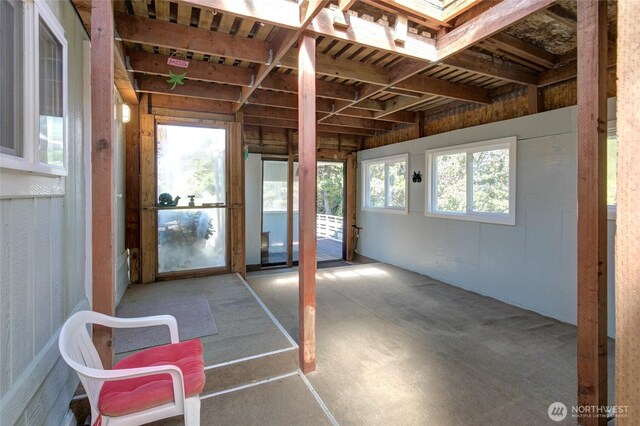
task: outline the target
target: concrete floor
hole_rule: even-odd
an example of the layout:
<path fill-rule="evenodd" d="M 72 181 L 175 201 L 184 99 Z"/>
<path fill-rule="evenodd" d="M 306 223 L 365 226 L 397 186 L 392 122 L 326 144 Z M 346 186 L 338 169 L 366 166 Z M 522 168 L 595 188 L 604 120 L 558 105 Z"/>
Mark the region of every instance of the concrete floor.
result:
<path fill-rule="evenodd" d="M 131 285 L 125 293 L 122 302 L 146 302 L 174 297 L 203 294 L 207 297 L 213 317 L 218 329 L 218 334 L 201 338 L 204 348 L 204 357 L 206 366 L 239 359 L 294 346 L 291 342 L 271 320 L 268 315 L 251 294 L 241 279 L 235 273 L 208 277 L 169 281 L 150 284 Z M 128 354 L 118 354 L 119 359 Z"/>
<path fill-rule="evenodd" d="M 307 376 L 339 423 L 345 425 L 471 425 L 552 424 L 546 412 L 551 402 L 560 401 L 569 406 L 576 404 L 576 327 L 389 265 L 379 263 L 321 270 L 317 274 L 317 372 Z M 297 339 L 298 290 L 296 273 L 249 276 L 248 282 L 291 335 Z M 613 342 L 610 346 L 610 401 L 613 401 Z M 575 419 L 567 418 L 564 423 L 575 423 Z"/>

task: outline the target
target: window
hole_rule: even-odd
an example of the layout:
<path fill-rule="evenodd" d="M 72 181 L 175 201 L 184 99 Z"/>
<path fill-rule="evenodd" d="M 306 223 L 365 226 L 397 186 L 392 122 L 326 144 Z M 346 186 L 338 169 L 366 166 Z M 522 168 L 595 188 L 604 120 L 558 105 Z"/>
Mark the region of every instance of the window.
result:
<path fill-rule="evenodd" d="M 500 139 L 426 151 L 426 168 L 428 172 L 426 216 L 430 216 L 511 225 L 515 225 L 515 192 L 516 136 Z"/>
<path fill-rule="evenodd" d="M 365 161 L 362 163 L 364 188 L 363 193 L 363 209 L 368 210 L 407 213 L 408 209 L 407 191 L 408 177 L 408 154 Z"/>
<path fill-rule="evenodd" d="M 607 194 L 608 216 L 608 220 L 616 220 L 616 207 L 617 185 L 616 181 L 617 171 L 617 138 L 616 121 L 609 121 L 608 124 L 607 149 Z"/>
<path fill-rule="evenodd" d="M 67 45 L 62 28 L 44 1 L 26 2 L 19 0 L 2 0 L 0 4 L 1 57 L 0 68 L 3 77 L 0 83 L 0 97 L 3 101 L 0 107 L 0 163 L 2 167 L 47 174 L 66 175 L 67 65 Z"/>

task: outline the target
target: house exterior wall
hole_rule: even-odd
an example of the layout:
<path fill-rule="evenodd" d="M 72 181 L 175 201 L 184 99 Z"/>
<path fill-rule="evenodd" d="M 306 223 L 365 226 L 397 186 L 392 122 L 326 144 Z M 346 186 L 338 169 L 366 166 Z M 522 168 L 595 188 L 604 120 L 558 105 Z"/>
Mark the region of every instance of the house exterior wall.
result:
<path fill-rule="evenodd" d="M 358 174 L 358 195 L 357 224 L 364 228 L 360 233 L 358 252 L 363 255 L 421 273 L 454 285 L 573 324 L 576 323 L 577 190 L 576 125 L 576 106 L 543 113 L 449 132 L 414 140 L 362 151 L 357 155 L 360 161 L 409 152 L 409 176 L 415 171 L 425 172 L 425 150 L 516 135 L 518 139 L 517 153 L 516 226 L 510 226 L 428 217 L 424 216 L 426 176 L 420 184 L 409 182 L 409 215 L 362 211 L 362 175 Z M 609 335 L 614 337 L 613 258 L 615 221 L 609 221 Z M 609 101 L 609 120 L 615 119 L 615 101 Z"/>
<path fill-rule="evenodd" d="M 77 376 L 66 365 L 59 355 L 57 340 L 62 323 L 75 311 L 89 307 L 85 283 L 86 249 L 85 194 L 86 189 L 84 155 L 90 145 L 88 131 L 84 127 L 85 101 L 89 99 L 89 93 L 84 93 L 83 80 L 84 42 L 88 38 L 78 17 L 70 2 L 49 0 L 48 5 L 64 29 L 68 45 L 68 160 L 66 177 L 39 176 L 0 168 L 0 411 L 2 424 L 32 425 L 39 424 L 61 424 L 69 409 L 69 402 L 78 384 Z"/>

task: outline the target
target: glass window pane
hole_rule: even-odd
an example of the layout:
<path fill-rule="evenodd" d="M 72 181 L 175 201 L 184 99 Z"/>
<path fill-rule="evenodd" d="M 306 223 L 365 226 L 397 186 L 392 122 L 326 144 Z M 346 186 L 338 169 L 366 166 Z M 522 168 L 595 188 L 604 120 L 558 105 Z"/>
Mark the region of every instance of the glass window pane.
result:
<path fill-rule="evenodd" d="M 485 151 L 473 153 L 473 211 L 484 213 L 500 213 L 505 214 L 509 213 L 509 149 L 496 149 L 498 150 Z"/>
<path fill-rule="evenodd" d="M 179 205 L 187 205 L 189 195 L 195 195 L 195 205 L 199 206 L 203 203 L 226 203 L 226 131 L 221 129 L 167 125 L 157 125 L 157 160 L 158 194 L 167 193 L 173 197 L 180 196 Z"/>
<path fill-rule="evenodd" d="M 401 161 L 388 164 L 389 182 L 389 189 L 390 193 L 389 200 L 389 207 L 400 208 L 404 208 L 406 203 L 406 179 L 405 175 L 406 171 L 406 161 Z"/>
<path fill-rule="evenodd" d="M 617 165 L 617 136 L 609 136 L 607 140 L 607 205 L 616 205 L 617 185 L 616 187 Z"/>
<path fill-rule="evenodd" d="M 39 25 L 39 149 L 39 158 L 41 162 L 57 166 L 64 166 L 64 127 L 63 104 L 63 49 L 62 45 L 51 31 L 44 21 L 40 18 Z"/>
<path fill-rule="evenodd" d="M 385 164 L 372 164 L 368 166 L 369 194 L 368 203 L 367 207 L 385 207 Z"/>
<path fill-rule="evenodd" d="M 167 208 L 158 211 L 158 273 L 197 269 L 220 267 L 226 266 L 226 245 L 225 241 L 226 209 L 222 208 L 200 210 L 196 209 L 182 210 L 174 210 Z"/>
<path fill-rule="evenodd" d="M 22 44 L 23 3 L 19 0 L 1 0 L 0 5 L 0 70 L 2 77 L 0 81 L 0 136 L 0 153 L 21 157 L 23 153 L 22 145 L 22 119 L 23 115 L 22 104 L 22 87 L 23 83 L 22 62 L 23 49 Z"/>
<path fill-rule="evenodd" d="M 436 157 L 435 162 L 435 170 L 437 186 L 435 196 L 435 210 L 445 212 L 466 212 L 466 189 L 467 185 L 466 178 L 466 153 L 460 153 L 461 154 L 441 155 Z"/>

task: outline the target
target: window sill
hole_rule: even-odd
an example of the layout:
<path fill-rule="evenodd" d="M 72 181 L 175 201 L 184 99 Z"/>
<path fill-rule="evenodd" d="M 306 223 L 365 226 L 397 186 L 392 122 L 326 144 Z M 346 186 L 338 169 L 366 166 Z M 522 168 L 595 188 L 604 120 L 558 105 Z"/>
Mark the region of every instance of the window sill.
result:
<path fill-rule="evenodd" d="M 0 170 L 0 199 L 21 198 L 50 197 L 61 197 L 65 195 L 65 181 L 64 176 L 59 176 L 39 173 L 22 170 L 14 170 L 3 166 Z"/>
<path fill-rule="evenodd" d="M 425 217 L 431 217 L 445 219 L 467 221 L 500 225 L 515 226 L 515 217 L 510 216 L 504 217 L 505 216 L 477 215 L 465 214 L 445 213 L 427 212 L 429 211 L 425 212 Z"/>
<path fill-rule="evenodd" d="M 400 214 L 407 215 L 409 210 L 405 209 L 381 208 L 379 208 L 363 207 L 361 210 L 363 211 L 372 212 L 390 213 L 395 214 Z"/>
<path fill-rule="evenodd" d="M 39 163 L 35 164 L 22 158 L 12 157 L 11 156 L 1 155 L 0 158 L 0 169 L 7 169 L 17 173 L 25 173 L 56 177 L 62 177 L 67 176 L 67 171 L 65 168 Z"/>

